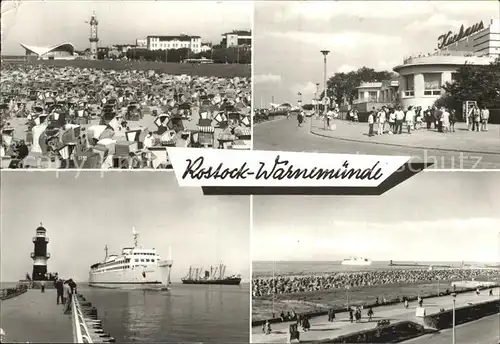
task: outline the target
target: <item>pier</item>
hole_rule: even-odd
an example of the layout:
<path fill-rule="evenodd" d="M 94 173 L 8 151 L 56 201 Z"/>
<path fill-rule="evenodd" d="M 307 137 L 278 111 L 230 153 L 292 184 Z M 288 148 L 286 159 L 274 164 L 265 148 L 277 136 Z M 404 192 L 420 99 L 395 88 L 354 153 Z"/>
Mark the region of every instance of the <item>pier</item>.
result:
<path fill-rule="evenodd" d="M 44 293 L 36 289 L 30 289 L 14 297 L 1 301 L 1 327 L 5 333 L 4 342 L 35 342 L 58 343 L 104 343 L 116 341 L 111 336 L 103 331 L 101 322 L 98 318 L 97 309 L 81 295 L 73 295 L 71 302 L 71 312 L 64 314 L 64 305 L 56 303 L 57 293 L 55 289 L 46 289 Z"/>

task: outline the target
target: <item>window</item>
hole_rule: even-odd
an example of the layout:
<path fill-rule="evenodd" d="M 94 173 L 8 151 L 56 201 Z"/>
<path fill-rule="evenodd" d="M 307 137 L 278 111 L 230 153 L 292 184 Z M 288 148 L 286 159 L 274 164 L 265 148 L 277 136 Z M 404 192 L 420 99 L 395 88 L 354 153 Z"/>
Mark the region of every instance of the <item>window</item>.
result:
<path fill-rule="evenodd" d="M 409 91 L 404 91 L 404 97 L 414 97 L 414 90 L 407 90 Z"/>
<path fill-rule="evenodd" d="M 424 90 L 424 95 L 429 96 L 437 96 L 441 95 L 441 90 L 426 90 L 428 89 Z"/>
<path fill-rule="evenodd" d="M 142 262 L 144 262 L 144 259 L 139 260 Z"/>
<path fill-rule="evenodd" d="M 135 259 L 135 262 L 139 262 L 139 259 Z"/>

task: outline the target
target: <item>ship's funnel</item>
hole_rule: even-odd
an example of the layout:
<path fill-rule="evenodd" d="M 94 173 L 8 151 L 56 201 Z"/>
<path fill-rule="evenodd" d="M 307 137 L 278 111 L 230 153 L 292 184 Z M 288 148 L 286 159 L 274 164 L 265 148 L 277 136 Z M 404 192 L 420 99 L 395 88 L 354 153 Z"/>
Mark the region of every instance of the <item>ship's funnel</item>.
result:
<path fill-rule="evenodd" d="M 209 271 L 205 271 L 205 278 L 209 278 L 210 276 L 210 272 Z"/>

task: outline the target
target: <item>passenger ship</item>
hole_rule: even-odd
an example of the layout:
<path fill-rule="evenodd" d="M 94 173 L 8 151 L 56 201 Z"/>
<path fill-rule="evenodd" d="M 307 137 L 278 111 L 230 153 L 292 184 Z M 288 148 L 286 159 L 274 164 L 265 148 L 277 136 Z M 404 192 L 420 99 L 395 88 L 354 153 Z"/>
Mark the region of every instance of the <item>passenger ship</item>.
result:
<path fill-rule="evenodd" d="M 360 266 L 368 266 L 372 264 L 372 262 L 370 259 L 361 257 L 349 257 L 351 258 L 344 259 L 341 263 L 341 265 Z"/>
<path fill-rule="evenodd" d="M 89 278 L 89 285 L 95 287 L 116 288 L 167 289 L 170 282 L 170 274 L 173 262 L 172 260 L 162 260 L 155 249 L 147 249 L 143 248 L 138 245 L 138 235 L 133 228 L 134 247 L 124 247 L 120 256 L 116 255 L 108 255 L 108 249 L 106 244 L 105 249 L 105 261 L 94 264 L 90 267 Z"/>

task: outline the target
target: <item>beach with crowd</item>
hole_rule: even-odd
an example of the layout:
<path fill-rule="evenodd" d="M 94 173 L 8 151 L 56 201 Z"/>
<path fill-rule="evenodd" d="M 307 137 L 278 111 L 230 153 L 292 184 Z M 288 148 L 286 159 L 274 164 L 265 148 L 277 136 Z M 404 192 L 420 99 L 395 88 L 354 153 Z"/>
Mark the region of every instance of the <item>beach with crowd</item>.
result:
<path fill-rule="evenodd" d="M 93 168 L 110 169 L 117 168 L 148 169 L 171 168 L 165 147 L 219 148 L 224 149 L 250 149 L 251 131 L 251 85 L 249 77 L 207 77 L 187 74 L 175 75 L 153 70 L 109 70 L 35 64 L 15 63 L 2 66 L 1 77 L 2 102 L 1 107 L 1 145 L 2 168 Z"/>

